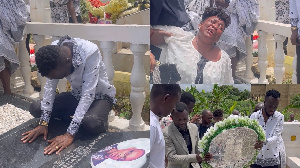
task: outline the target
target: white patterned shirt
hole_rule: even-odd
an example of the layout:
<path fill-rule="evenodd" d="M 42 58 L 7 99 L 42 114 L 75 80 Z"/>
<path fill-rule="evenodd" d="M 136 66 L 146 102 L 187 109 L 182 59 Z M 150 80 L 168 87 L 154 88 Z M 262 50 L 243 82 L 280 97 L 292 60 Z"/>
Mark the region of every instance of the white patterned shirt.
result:
<path fill-rule="evenodd" d="M 289 14 L 291 25 L 293 27 L 297 27 L 298 29 L 298 37 L 300 37 L 300 24 L 299 20 L 300 14 L 300 1 L 298 0 L 289 0 L 290 13 Z"/>
<path fill-rule="evenodd" d="M 109 83 L 105 68 L 100 52 L 95 44 L 89 41 L 77 38 L 73 39 L 66 36 L 59 41 L 54 41 L 51 45 L 62 45 L 66 42 L 73 42 L 73 54 L 72 63 L 75 68 L 73 73 L 65 78 L 70 82 L 72 89 L 71 93 L 79 102 L 77 107 L 72 121 L 70 125 L 66 131 L 73 135 L 78 131 L 81 122 L 85 114 L 88 110 L 90 106 L 95 99 L 105 99 L 115 103 L 114 97 L 117 90 L 111 85 Z M 41 108 L 42 112 L 41 119 L 47 122 L 49 122 L 56 93 L 55 93 L 58 81 L 58 79 L 48 79 L 47 77 L 47 82 L 45 86 L 45 91 L 43 100 L 41 102 Z"/>
<path fill-rule="evenodd" d="M 269 166 L 279 165 L 280 163 L 279 152 L 279 148 L 278 141 L 280 140 L 281 134 L 283 129 L 284 117 L 280 112 L 276 111 L 275 112 L 272 117 L 271 115 L 265 124 L 264 119 L 262 112 L 262 110 L 258 111 L 253 113 L 250 117 L 252 119 L 256 119 L 262 127 L 263 128 L 266 135 L 266 140 L 267 138 L 266 144 L 263 145 L 262 149 L 257 157 L 257 159 L 255 163 L 264 167 Z"/>
<path fill-rule="evenodd" d="M 151 111 L 150 112 L 150 160 L 149 164 L 150 168 L 164 168 L 165 166 L 165 142 L 162 131 L 160 125 L 159 121 L 159 117 L 156 115 Z"/>

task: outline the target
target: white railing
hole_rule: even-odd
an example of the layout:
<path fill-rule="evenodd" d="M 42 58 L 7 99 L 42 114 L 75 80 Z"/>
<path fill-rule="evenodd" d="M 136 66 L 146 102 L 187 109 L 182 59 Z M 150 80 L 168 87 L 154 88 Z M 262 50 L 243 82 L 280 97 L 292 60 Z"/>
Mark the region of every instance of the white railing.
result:
<path fill-rule="evenodd" d="M 133 115 L 129 123 L 129 130 L 144 130 L 144 123 L 141 116 L 142 109 L 145 101 L 145 88 L 146 76 L 143 61 L 143 57 L 148 49 L 150 41 L 149 42 L 150 26 L 144 25 L 107 25 L 85 24 L 63 24 L 31 22 L 26 25 L 25 33 L 29 33 L 33 34 L 34 41 L 36 42 L 36 51 L 42 46 L 46 45 L 46 40 L 45 36 L 61 36 L 68 35 L 74 38 L 80 38 L 92 41 L 99 44 L 99 47 L 103 54 L 103 60 L 106 66 L 109 81 L 112 85 L 115 71 L 112 61 L 112 53 L 116 42 L 126 42 L 130 43 L 130 49 L 134 56 L 134 62 L 131 74 L 131 89 L 130 98 Z M 24 93 L 29 93 L 33 91 L 33 89 L 30 83 L 30 74 L 29 57 L 25 47 L 24 41 L 21 41 L 19 56 L 21 64 L 21 70 L 24 80 L 25 85 L 24 88 Z M 41 84 L 41 88 L 44 88 L 45 83 L 45 79 L 38 74 L 38 78 Z M 44 90 L 42 89 L 40 93 L 40 98 L 42 98 Z M 65 88 L 65 81 L 61 86 Z"/>
<path fill-rule="evenodd" d="M 286 38 L 291 36 L 291 27 L 289 24 L 285 24 L 271 21 L 259 20 L 259 21 L 256 27 L 259 36 L 258 41 L 258 66 L 260 73 L 260 77 L 257 83 L 261 84 L 268 83 L 266 76 L 266 71 L 268 67 L 268 62 L 267 58 L 268 54 L 267 39 L 267 35 L 269 34 L 273 35 L 277 46 L 275 50 L 274 60 L 275 62 L 274 73 L 276 80 L 276 84 L 282 84 L 285 71 L 284 63 L 285 59 L 285 56 L 283 48 L 283 43 Z M 253 63 L 252 46 L 252 42 L 249 36 L 246 40 L 247 51 L 246 66 L 246 70 L 244 78 L 250 82 L 253 77 L 253 73 L 251 69 Z M 296 57 L 294 57 L 293 66 L 293 83 L 297 82 L 296 81 Z"/>

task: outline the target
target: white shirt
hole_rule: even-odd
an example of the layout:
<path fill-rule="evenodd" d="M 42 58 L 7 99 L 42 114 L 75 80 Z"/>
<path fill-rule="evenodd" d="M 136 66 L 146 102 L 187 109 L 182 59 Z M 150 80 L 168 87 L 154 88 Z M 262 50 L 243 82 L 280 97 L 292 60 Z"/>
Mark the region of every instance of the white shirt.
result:
<path fill-rule="evenodd" d="M 150 168 L 164 168 L 165 166 L 165 142 L 161 128 L 159 122 L 159 117 L 155 115 L 151 110 L 150 112 L 150 160 L 149 164 Z"/>
<path fill-rule="evenodd" d="M 73 42 L 73 54 L 72 63 L 75 68 L 73 73 L 65 78 L 70 82 L 72 89 L 71 93 L 79 102 L 77 107 L 72 121 L 67 131 L 68 132 L 73 135 L 78 131 L 81 122 L 85 114 L 88 110 L 90 106 L 95 99 L 104 99 L 111 100 L 113 104 L 115 100 L 114 97 L 117 90 L 111 85 L 109 83 L 104 64 L 99 50 L 97 46 L 91 42 L 76 38 L 74 39 L 63 39 L 61 45 L 66 42 Z M 58 81 L 58 79 L 47 79 L 44 96 L 41 102 L 41 108 L 42 112 L 41 119 L 47 122 L 49 122 L 56 93 L 55 93 Z M 51 45 L 57 45 L 59 41 L 54 41 Z"/>
<path fill-rule="evenodd" d="M 300 14 L 300 1 L 298 0 L 289 0 L 290 10 L 289 8 L 290 12 L 289 15 L 292 28 L 293 27 L 298 27 L 298 38 L 300 35 L 300 24 L 299 20 Z"/>
<path fill-rule="evenodd" d="M 264 119 L 262 112 L 262 110 L 258 111 L 253 113 L 250 117 L 252 119 L 256 119 L 262 127 L 263 128 L 266 135 L 267 143 L 263 145 L 262 149 L 257 157 L 256 164 L 266 167 L 266 166 L 270 166 L 279 165 L 280 163 L 279 152 L 279 148 L 278 141 L 280 140 L 281 134 L 283 129 L 284 117 L 280 112 L 276 111 L 275 112 L 272 117 L 271 115 L 265 124 Z"/>

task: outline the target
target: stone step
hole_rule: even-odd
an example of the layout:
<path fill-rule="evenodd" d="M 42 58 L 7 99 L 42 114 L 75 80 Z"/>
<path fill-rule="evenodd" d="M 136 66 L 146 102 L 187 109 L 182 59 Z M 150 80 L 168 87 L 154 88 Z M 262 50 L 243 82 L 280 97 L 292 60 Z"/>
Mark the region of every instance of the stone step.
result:
<path fill-rule="evenodd" d="M 287 160 L 287 166 L 290 168 L 299 168 L 300 166 L 300 158 L 296 157 L 288 157 Z"/>

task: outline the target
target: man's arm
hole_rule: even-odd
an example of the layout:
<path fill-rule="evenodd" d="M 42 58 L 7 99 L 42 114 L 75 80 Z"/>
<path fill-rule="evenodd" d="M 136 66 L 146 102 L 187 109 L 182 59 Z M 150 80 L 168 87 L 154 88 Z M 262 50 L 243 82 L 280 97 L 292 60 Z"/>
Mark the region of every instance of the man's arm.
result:
<path fill-rule="evenodd" d="M 95 95 L 96 87 L 98 83 L 99 74 L 100 62 L 100 56 L 99 58 L 100 52 L 101 51 L 97 50 L 87 59 L 83 76 L 83 80 L 81 97 L 78 105 L 75 111 L 74 117 L 70 125 L 67 130 L 67 132 L 74 136 L 77 132 L 84 116 L 88 110 L 93 101 L 95 97 Z"/>
<path fill-rule="evenodd" d="M 47 78 L 47 83 L 46 81 L 44 96 L 42 101 L 41 102 L 41 110 L 42 112 L 41 117 L 41 121 L 45 121 L 45 122 L 49 123 L 51 115 L 53 105 L 56 93 L 56 88 L 59 80 L 57 79 L 51 79 Z"/>
<path fill-rule="evenodd" d="M 74 4 L 73 0 L 69 0 L 69 2 L 67 4 L 68 11 L 71 16 L 71 17 L 73 21 L 73 23 L 78 23 L 76 16 L 75 7 L 74 9 Z"/>
<path fill-rule="evenodd" d="M 297 25 L 299 21 L 299 16 L 297 8 L 297 4 L 295 0 L 289 0 L 289 4 L 290 10 L 289 16 L 291 20 L 291 26 L 293 27 L 297 27 Z"/>
<path fill-rule="evenodd" d="M 23 143 L 27 143 L 28 141 L 30 143 L 34 141 L 38 136 L 43 135 L 44 135 L 44 140 L 48 139 L 47 138 L 48 132 L 48 124 L 50 120 L 53 104 L 55 96 L 56 87 L 58 82 L 58 80 L 54 79 L 47 79 L 47 81 L 45 87 L 45 91 L 43 100 L 41 102 L 41 111 L 42 113 L 40 119 L 39 126 L 38 126 L 34 129 L 26 132 L 22 134 L 23 138 L 22 136 L 21 141 L 23 141 Z"/>

